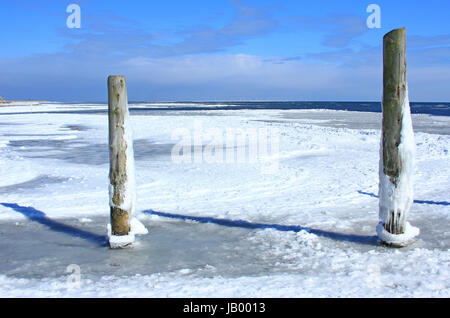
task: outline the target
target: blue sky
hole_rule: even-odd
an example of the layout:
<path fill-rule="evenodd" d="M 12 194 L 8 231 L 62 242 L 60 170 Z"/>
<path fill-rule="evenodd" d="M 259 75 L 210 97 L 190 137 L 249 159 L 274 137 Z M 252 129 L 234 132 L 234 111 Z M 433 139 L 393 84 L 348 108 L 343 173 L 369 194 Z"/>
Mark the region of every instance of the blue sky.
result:
<path fill-rule="evenodd" d="M 392 29 L 405 26 L 408 33 L 408 71 L 411 101 L 450 101 L 450 23 L 448 18 L 450 4 L 447 0 L 409 1 L 346 1 L 324 0 L 311 1 L 291 0 L 282 1 L 266 0 L 175 0 L 157 1 L 73 0 L 69 1 L 53 0 L 2 0 L 0 6 L 2 14 L 0 40 L 2 44 L 0 52 L 0 95 L 7 99 L 30 99 L 68 101 L 106 101 L 106 77 L 111 74 L 127 75 L 129 100 L 309 100 L 380 101 L 382 92 L 382 36 Z M 73 2 L 81 7 L 81 29 L 69 29 L 66 24 L 67 16 L 66 8 Z M 365 23 L 369 15 L 365 10 L 373 2 L 381 7 L 381 29 L 369 29 Z"/>

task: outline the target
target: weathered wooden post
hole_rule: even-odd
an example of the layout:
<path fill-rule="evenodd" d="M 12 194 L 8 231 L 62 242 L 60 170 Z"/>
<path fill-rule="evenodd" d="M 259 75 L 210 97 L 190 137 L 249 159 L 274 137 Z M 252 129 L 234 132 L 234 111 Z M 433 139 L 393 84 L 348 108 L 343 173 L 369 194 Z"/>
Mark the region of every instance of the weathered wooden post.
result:
<path fill-rule="evenodd" d="M 109 134 L 110 168 L 109 176 L 110 180 L 109 196 L 110 194 L 110 217 L 111 223 L 108 230 L 110 244 L 111 248 L 121 248 L 129 245 L 133 243 L 135 238 L 130 223 L 134 211 L 135 201 L 135 182 L 134 159 L 131 129 L 129 122 L 129 114 L 127 102 L 127 95 L 126 80 L 124 76 L 109 76 L 108 81 Z"/>
<path fill-rule="evenodd" d="M 380 155 L 379 212 L 380 222 L 377 228 L 378 236 L 382 242 L 391 246 L 401 247 L 407 245 L 413 238 L 419 234 L 419 229 L 412 226 L 405 221 L 413 202 L 413 180 L 415 149 L 415 144 L 409 103 L 406 64 L 406 28 L 392 30 L 383 37 L 383 58 L 384 62 L 383 77 L 383 104 L 382 135 Z"/>

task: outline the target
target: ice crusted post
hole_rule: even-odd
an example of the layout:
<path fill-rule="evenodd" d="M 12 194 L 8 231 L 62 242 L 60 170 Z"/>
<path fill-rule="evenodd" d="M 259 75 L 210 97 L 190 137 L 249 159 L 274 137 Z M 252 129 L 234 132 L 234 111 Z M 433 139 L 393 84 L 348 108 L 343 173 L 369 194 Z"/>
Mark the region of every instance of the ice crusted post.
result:
<path fill-rule="evenodd" d="M 109 132 L 110 164 L 110 170 L 109 174 L 110 182 L 109 190 L 110 202 L 110 212 L 111 224 L 108 225 L 108 235 L 111 248 L 122 248 L 131 245 L 135 239 L 135 234 L 146 234 L 148 230 L 135 218 L 133 218 L 136 198 L 135 193 L 135 182 L 134 159 L 132 133 L 129 121 L 129 115 L 127 101 L 127 95 L 126 80 L 124 76 L 109 76 L 108 81 Z"/>
<path fill-rule="evenodd" d="M 411 226 L 406 220 L 413 202 L 413 180 L 415 149 L 415 144 L 409 104 L 406 65 L 406 29 L 402 28 L 391 31 L 384 36 L 383 45 L 384 68 L 383 73 L 383 111 L 382 134 L 380 158 L 379 205 L 380 222 L 377 228 L 378 237 L 385 244 L 395 247 L 402 247 L 411 242 L 413 238 L 419 234 L 419 229 Z"/>

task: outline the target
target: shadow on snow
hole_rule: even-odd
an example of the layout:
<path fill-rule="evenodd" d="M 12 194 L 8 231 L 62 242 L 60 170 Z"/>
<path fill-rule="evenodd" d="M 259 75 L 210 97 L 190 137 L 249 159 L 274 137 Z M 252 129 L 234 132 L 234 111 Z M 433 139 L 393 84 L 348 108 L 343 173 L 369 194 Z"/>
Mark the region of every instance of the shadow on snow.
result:
<path fill-rule="evenodd" d="M 84 239 L 93 242 L 102 246 L 106 246 L 108 241 L 108 237 L 104 235 L 100 235 L 96 234 L 73 227 L 60 222 L 54 221 L 47 217 L 44 212 L 38 210 L 32 207 L 21 206 L 17 204 L 13 203 L 0 203 L 2 206 L 13 209 L 15 211 L 20 213 L 32 221 L 37 222 L 48 227 L 54 231 L 59 232 Z"/>
<path fill-rule="evenodd" d="M 339 241 L 343 241 L 368 245 L 378 245 L 377 236 L 369 236 L 350 234 L 346 234 L 310 228 L 294 225 L 267 224 L 250 222 L 242 220 L 236 220 L 222 219 L 210 217 L 202 217 L 168 213 L 164 212 L 159 212 L 151 210 L 141 211 L 147 214 L 186 221 L 193 221 L 201 223 L 209 223 L 227 227 L 235 227 L 249 229 L 273 229 L 288 232 L 290 231 L 295 232 L 305 231 L 309 233 Z M 48 227 L 52 230 L 84 239 L 93 242 L 102 246 L 107 246 L 108 237 L 104 235 L 99 235 L 70 226 L 63 223 L 52 220 L 46 216 L 44 212 L 38 210 L 32 207 L 27 207 L 12 203 L 0 203 L 2 205 L 22 214 L 30 220 L 44 225 Z"/>
<path fill-rule="evenodd" d="M 305 231 L 320 236 L 329 238 L 335 240 L 370 245 L 377 245 L 377 236 L 368 236 L 338 233 L 334 232 L 315 229 L 294 225 L 266 224 L 258 223 L 254 223 L 242 220 L 237 220 L 221 219 L 210 217 L 201 217 L 191 216 L 161 212 L 150 210 L 146 210 L 142 212 L 144 213 L 169 218 L 187 221 L 195 221 L 201 223 L 209 223 L 229 227 L 236 227 L 250 229 L 274 229 L 280 231 L 291 231 L 296 232 Z"/>
<path fill-rule="evenodd" d="M 419 204 L 424 204 L 437 205 L 450 206 L 450 202 L 442 201 L 421 200 L 420 200 L 414 200 L 414 203 Z M 379 198 L 379 196 L 373 193 L 363 192 L 365 191 L 358 190 L 358 193 L 364 195 L 370 196 L 374 198 Z"/>

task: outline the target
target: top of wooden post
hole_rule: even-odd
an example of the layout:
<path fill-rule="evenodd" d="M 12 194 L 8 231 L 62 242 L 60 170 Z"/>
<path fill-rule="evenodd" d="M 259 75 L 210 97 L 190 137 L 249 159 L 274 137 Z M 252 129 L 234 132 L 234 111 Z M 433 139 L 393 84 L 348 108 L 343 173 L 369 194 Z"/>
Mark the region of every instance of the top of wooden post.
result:
<path fill-rule="evenodd" d="M 123 84 L 126 83 L 126 77 L 123 75 L 110 75 L 108 78 L 108 85 L 113 86 L 118 84 L 122 84 L 121 86 L 125 86 Z"/>
<path fill-rule="evenodd" d="M 384 40 L 395 37 L 402 36 L 406 36 L 406 27 L 402 27 L 402 28 L 395 29 L 391 31 L 384 35 Z"/>
<path fill-rule="evenodd" d="M 108 80 L 111 80 L 115 78 L 125 78 L 125 76 L 123 75 L 110 75 L 109 77 L 108 75 Z"/>

